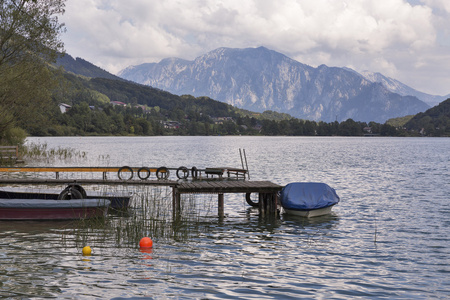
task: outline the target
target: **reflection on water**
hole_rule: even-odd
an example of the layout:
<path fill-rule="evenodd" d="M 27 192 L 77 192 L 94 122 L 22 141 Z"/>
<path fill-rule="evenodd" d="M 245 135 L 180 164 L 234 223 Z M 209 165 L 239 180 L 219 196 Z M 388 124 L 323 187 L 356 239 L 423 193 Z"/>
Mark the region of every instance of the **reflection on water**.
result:
<path fill-rule="evenodd" d="M 243 195 L 225 195 L 225 219 L 217 219 L 217 196 L 185 198 L 185 210 L 192 219 L 177 225 L 180 233 L 175 235 L 163 202 L 147 201 L 151 211 L 159 211 L 158 223 L 151 218 L 134 229 L 126 226 L 136 214 L 143 213 L 142 200 L 125 215 L 113 215 L 107 220 L 108 226 L 82 226 L 73 222 L 0 222 L 0 297 L 116 298 L 241 298 L 245 299 L 296 298 L 384 298 L 421 299 L 450 297 L 448 228 L 450 224 L 449 181 L 450 143 L 449 139 L 352 138 L 222 137 L 83 138 L 38 138 L 47 142 L 49 147 L 67 146 L 88 152 L 86 163 L 91 166 L 104 165 L 160 166 L 165 165 L 196 167 L 240 166 L 238 148 L 246 148 L 252 180 L 269 180 L 281 184 L 297 181 L 313 181 L 324 182 L 335 188 L 342 201 L 333 208 L 333 215 L 310 219 L 281 214 L 279 218 L 259 218 L 257 209 L 247 207 Z M 139 251 L 138 240 L 144 234 L 152 237 L 154 244 L 151 253 Z M 87 243 L 93 249 L 92 256 L 83 258 L 81 250 Z M 162 192 L 163 198 L 170 200 L 170 193 Z"/>

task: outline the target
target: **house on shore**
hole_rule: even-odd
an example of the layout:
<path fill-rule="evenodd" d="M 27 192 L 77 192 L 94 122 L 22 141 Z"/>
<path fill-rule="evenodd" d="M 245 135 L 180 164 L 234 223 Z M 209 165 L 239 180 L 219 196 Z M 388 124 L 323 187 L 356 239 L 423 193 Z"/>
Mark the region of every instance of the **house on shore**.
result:
<path fill-rule="evenodd" d="M 64 103 L 60 103 L 58 106 L 61 112 L 61 113 L 65 113 L 71 109 L 69 108 L 73 107 L 69 105 Z"/>

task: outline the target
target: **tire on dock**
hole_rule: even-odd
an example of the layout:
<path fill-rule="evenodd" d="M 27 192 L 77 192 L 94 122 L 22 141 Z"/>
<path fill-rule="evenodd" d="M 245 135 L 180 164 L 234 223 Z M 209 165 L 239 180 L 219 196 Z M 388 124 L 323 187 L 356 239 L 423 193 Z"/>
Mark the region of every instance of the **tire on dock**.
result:
<path fill-rule="evenodd" d="M 86 195 L 86 193 L 82 187 L 77 185 L 75 186 L 69 186 L 67 187 L 58 195 L 57 200 L 64 200 L 79 199 L 83 199 L 87 197 L 85 196 L 83 198 L 83 195 L 82 190 Z M 81 192 L 77 187 L 81 188 L 82 191 Z"/>
<path fill-rule="evenodd" d="M 246 201 L 250 206 L 255 207 L 259 207 L 259 202 L 254 202 L 251 198 L 251 193 L 246 193 L 245 200 L 246 198 Z"/>
<path fill-rule="evenodd" d="M 138 176 L 141 180 L 145 180 L 149 178 L 151 174 L 151 172 L 149 168 L 145 167 L 140 167 L 142 168 L 138 169 Z"/>
<path fill-rule="evenodd" d="M 165 167 L 161 167 L 157 169 L 156 173 L 156 177 L 159 179 L 168 179 L 168 178 L 170 174 L 169 170 L 167 170 L 169 169 Z"/>
<path fill-rule="evenodd" d="M 127 166 L 122 166 L 124 167 L 119 168 L 118 173 L 118 178 L 121 180 L 131 180 L 133 177 L 133 171 L 131 167 Z M 122 178 L 121 173 L 123 172 L 129 172 L 130 174 L 129 178 Z"/>
<path fill-rule="evenodd" d="M 182 166 L 177 169 L 176 174 L 179 179 L 187 179 L 189 175 L 189 169 L 188 171 L 187 167 Z"/>
<path fill-rule="evenodd" d="M 195 166 L 194 167 L 193 166 L 191 170 L 191 174 L 193 178 L 193 179 L 197 179 L 198 177 L 198 170 Z"/>

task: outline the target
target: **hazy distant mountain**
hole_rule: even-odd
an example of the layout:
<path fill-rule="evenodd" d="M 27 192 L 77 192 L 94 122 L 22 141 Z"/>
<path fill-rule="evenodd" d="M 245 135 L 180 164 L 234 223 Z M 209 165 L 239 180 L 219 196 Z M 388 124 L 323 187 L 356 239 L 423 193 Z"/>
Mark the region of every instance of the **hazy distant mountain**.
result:
<path fill-rule="evenodd" d="M 158 63 L 150 63 L 126 68 L 118 74 L 122 78 L 162 89 L 177 94 L 190 94 L 194 96 L 206 96 L 246 109 L 259 112 L 270 110 L 287 113 L 302 119 L 329 121 L 341 121 L 351 118 L 357 121 L 369 121 L 384 122 L 388 119 L 425 111 L 430 106 L 413 96 L 402 96 L 390 91 L 380 83 L 373 82 L 349 69 L 321 66 L 314 68 L 289 58 L 282 54 L 263 47 L 242 49 L 219 48 L 191 61 L 174 58 L 165 59 Z"/>
<path fill-rule="evenodd" d="M 385 76 L 380 73 L 375 73 L 367 71 L 361 72 L 364 77 L 370 81 L 375 82 L 379 82 L 385 87 L 392 92 L 397 93 L 403 96 L 414 96 L 431 106 L 435 106 L 446 99 L 450 97 L 450 95 L 444 96 L 440 96 L 427 94 L 416 90 L 406 85 L 395 79 Z"/>

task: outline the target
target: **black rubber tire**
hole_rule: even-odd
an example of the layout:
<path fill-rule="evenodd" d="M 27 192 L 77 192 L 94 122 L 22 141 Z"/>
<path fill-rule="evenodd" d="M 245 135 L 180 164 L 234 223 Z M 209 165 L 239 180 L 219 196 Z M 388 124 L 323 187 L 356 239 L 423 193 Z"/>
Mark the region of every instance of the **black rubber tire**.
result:
<path fill-rule="evenodd" d="M 255 202 L 251 200 L 251 193 L 246 193 L 246 196 L 245 197 L 246 201 L 250 206 L 255 207 L 259 207 L 259 202 Z"/>
<path fill-rule="evenodd" d="M 168 179 L 168 178 L 170 174 L 169 170 L 165 167 L 161 167 L 157 169 L 156 173 L 156 177 L 159 179 Z"/>
<path fill-rule="evenodd" d="M 66 188 L 58 195 L 57 201 L 58 200 L 64 200 L 79 199 L 83 199 L 83 197 L 80 191 L 75 188 L 71 186 L 70 186 Z"/>
<path fill-rule="evenodd" d="M 191 173 L 193 178 L 196 179 L 198 178 L 198 169 L 194 166 L 193 168 L 192 166 Z"/>
<path fill-rule="evenodd" d="M 145 180 L 149 178 L 151 174 L 151 172 L 149 168 L 145 167 L 141 167 L 138 171 L 137 173 L 139 178 L 142 180 Z M 141 176 L 141 172 L 144 171 L 145 171 L 147 175 L 145 176 Z"/>
<path fill-rule="evenodd" d="M 189 171 L 186 167 L 182 166 L 177 169 L 176 174 L 179 179 L 187 179 L 189 175 Z M 179 174 L 182 173 L 182 175 Z"/>
<path fill-rule="evenodd" d="M 77 190 L 81 193 L 82 197 L 82 199 L 86 199 L 87 198 L 87 194 L 85 190 L 82 186 L 74 184 L 75 185 L 71 185 L 68 187 L 71 187 Z"/>
<path fill-rule="evenodd" d="M 133 170 L 128 166 L 125 166 L 121 167 L 118 171 L 118 177 L 120 180 L 131 180 L 133 177 Z M 128 171 L 132 174 L 131 175 L 129 178 L 125 179 L 123 179 L 121 176 L 121 172 L 124 171 Z"/>

